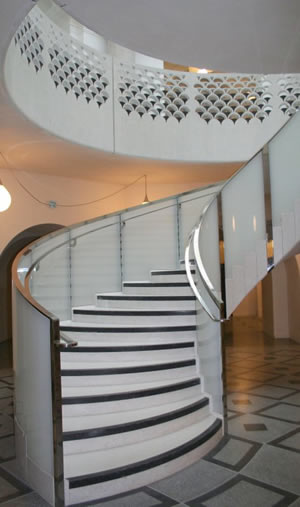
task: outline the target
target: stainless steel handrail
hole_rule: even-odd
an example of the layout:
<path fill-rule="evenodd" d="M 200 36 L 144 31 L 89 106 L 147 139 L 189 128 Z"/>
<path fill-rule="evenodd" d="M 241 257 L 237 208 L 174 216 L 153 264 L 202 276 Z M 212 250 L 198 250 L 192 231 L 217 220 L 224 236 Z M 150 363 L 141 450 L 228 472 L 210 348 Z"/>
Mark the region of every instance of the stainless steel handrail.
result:
<path fill-rule="evenodd" d="M 188 280 L 194 293 L 194 294 L 209 316 L 212 320 L 222 322 L 226 318 L 219 318 L 211 311 L 201 295 L 192 277 L 190 266 L 190 247 L 192 242 L 197 267 L 199 271 L 200 278 L 210 296 L 210 297 L 219 309 L 223 309 L 223 299 L 218 296 L 218 292 L 211 281 L 204 266 L 200 251 L 200 234 L 206 214 L 212 205 L 222 194 L 223 189 L 242 171 L 246 168 L 251 161 L 261 153 L 262 154 L 264 149 L 281 131 L 285 126 L 294 117 L 290 117 L 281 127 L 269 140 L 264 146 L 260 149 L 244 164 L 225 182 L 220 189 L 202 211 L 198 224 L 191 233 L 185 252 L 185 267 Z"/>
<path fill-rule="evenodd" d="M 60 332 L 60 339 L 56 344 L 65 348 L 72 348 L 78 346 L 78 342 L 75 340 L 71 339 L 67 336 L 64 333 Z M 64 343 L 61 342 L 63 341 Z"/>

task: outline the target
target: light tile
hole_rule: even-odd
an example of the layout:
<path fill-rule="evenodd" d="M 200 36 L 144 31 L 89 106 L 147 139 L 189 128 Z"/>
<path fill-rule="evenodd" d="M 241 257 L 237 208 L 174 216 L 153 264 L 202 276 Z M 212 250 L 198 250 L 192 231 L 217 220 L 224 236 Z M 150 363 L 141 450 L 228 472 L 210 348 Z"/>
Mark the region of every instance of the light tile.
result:
<path fill-rule="evenodd" d="M 231 438 L 222 449 L 213 456 L 214 459 L 224 463 L 224 464 L 228 464 L 233 466 L 243 459 L 247 453 L 252 449 L 252 445 L 250 443 L 244 442 L 240 440 L 234 439 Z"/>
<path fill-rule="evenodd" d="M 160 492 L 177 500 L 187 503 L 186 500 L 202 495 L 215 488 L 221 484 L 232 478 L 235 474 L 232 472 L 212 463 L 202 460 L 184 470 L 152 485 L 151 487 Z"/>
<path fill-rule="evenodd" d="M 247 413 L 256 411 L 272 405 L 274 404 L 274 400 L 273 400 L 259 396 L 249 395 L 251 394 L 235 393 L 231 393 L 227 398 L 227 405 L 229 409 L 235 409 L 241 412 Z M 235 401 L 246 399 L 251 403 L 247 404 L 236 404 Z"/>
<path fill-rule="evenodd" d="M 251 389 L 250 393 L 252 394 L 264 396 L 276 399 L 281 399 L 285 397 L 294 392 L 292 389 L 288 389 L 270 385 L 269 386 L 268 384 L 263 386 L 254 388 L 255 389 Z"/>
<path fill-rule="evenodd" d="M 299 479 L 300 461 L 300 454 L 268 445 L 264 445 L 258 452 L 247 466 L 243 470 L 243 474 L 291 492 L 300 496 L 300 483 Z"/>
<path fill-rule="evenodd" d="M 272 507 L 278 504 L 278 502 L 285 498 L 281 495 L 262 486 L 264 485 L 257 485 L 249 483 L 247 480 L 242 480 L 210 499 L 202 501 L 201 505 L 208 507 L 249 507 L 251 504 L 251 507 Z M 190 503 L 191 507 L 197 506 L 197 503 Z"/>
<path fill-rule="evenodd" d="M 300 425 L 300 411 L 299 407 L 295 406 L 292 406 L 285 403 L 281 403 L 277 405 L 270 408 L 265 409 L 261 411 L 260 412 L 261 415 L 266 415 L 268 416 L 277 418 L 291 422 L 299 423 Z"/>
<path fill-rule="evenodd" d="M 290 423 L 260 416 L 252 414 L 245 414 L 245 415 L 235 418 L 228 420 L 228 430 L 229 434 L 235 436 L 246 439 L 252 440 L 257 442 L 264 443 L 271 441 L 295 429 L 295 425 Z M 250 438 L 250 433 L 246 430 L 244 426 L 246 424 L 264 424 L 268 429 L 264 431 L 252 431 Z"/>

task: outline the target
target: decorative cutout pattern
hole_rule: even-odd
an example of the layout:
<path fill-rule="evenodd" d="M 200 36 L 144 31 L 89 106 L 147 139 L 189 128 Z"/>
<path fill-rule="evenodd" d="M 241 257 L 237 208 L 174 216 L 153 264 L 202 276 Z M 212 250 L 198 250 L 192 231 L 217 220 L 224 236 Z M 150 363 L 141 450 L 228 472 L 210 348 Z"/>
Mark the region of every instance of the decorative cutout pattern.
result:
<path fill-rule="evenodd" d="M 105 75 L 105 68 L 99 64 L 95 67 L 83 59 L 73 55 L 70 52 L 55 44 L 47 50 L 51 60 L 48 66 L 52 79 L 56 87 L 62 86 L 67 94 L 71 90 L 78 100 L 79 96 L 83 96 L 88 104 L 92 101 L 96 102 L 99 108 L 108 100 L 109 96 L 106 90 L 109 82 Z"/>
<path fill-rule="evenodd" d="M 300 104 L 300 81 L 299 76 L 288 75 L 278 80 L 278 84 L 280 88 L 280 90 L 278 94 L 281 101 L 279 108 L 285 115 L 291 116 L 295 114 L 299 110 Z"/>
<path fill-rule="evenodd" d="M 198 103 L 196 111 L 200 117 L 208 123 L 214 119 L 221 123 L 226 119 L 230 120 L 234 123 L 241 118 L 245 120 L 248 124 L 252 119 L 257 118 L 262 122 L 268 117 L 272 110 L 270 103 L 272 95 L 269 91 L 271 83 L 261 76 L 229 75 L 212 75 L 208 76 L 198 75 L 197 82 L 194 86 L 196 93 L 195 99 Z"/>
<path fill-rule="evenodd" d="M 16 33 L 14 37 L 15 45 L 19 47 L 21 54 L 22 55 L 27 58 L 28 65 L 33 64 L 36 72 L 39 72 L 42 68 L 44 64 L 44 60 L 42 54 L 43 53 L 45 44 L 41 36 L 41 31 L 28 14 L 21 24 Z"/>
<path fill-rule="evenodd" d="M 179 122 L 189 114 L 190 110 L 187 105 L 190 97 L 187 92 L 188 86 L 186 80 L 186 76 L 182 73 L 175 73 L 151 70 L 146 68 L 133 66 L 128 66 L 120 63 L 119 72 L 120 70 L 118 88 L 120 94 L 118 98 L 119 103 L 123 109 L 128 115 L 137 114 L 142 118 L 145 114 L 149 116 L 154 120 L 160 116 L 167 122 L 169 118 L 173 117 Z"/>
<path fill-rule="evenodd" d="M 106 89 L 109 85 L 109 81 L 106 75 L 108 56 L 95 54 L 95 52 L 87 46 L 81 44 L 68 34 L 63 32 L 45 16 L 39 7 L 35 6 L 19 27 L 14 37 L 15 45 L 19 47 L 21 55 L 27 58 L 28 65 L 34 64 L 37 73 L 48 63 L 48 67 L 51 78 L 57 88 L 62 86 L 66 93 L 72 91 L 77 99 L 82 96 L 88 104 L 93 101 L 100 107 L 109 99 L 109 94 Z"/>

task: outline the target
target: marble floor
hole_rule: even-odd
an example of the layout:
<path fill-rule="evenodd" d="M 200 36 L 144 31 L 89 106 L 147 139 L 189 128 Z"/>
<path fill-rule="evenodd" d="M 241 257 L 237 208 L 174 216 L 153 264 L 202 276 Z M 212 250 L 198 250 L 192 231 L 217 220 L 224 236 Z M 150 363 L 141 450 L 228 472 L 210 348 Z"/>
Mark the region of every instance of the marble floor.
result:
<path fill-rule="evenodd" d="M 288 339 L 272 340 L 261 332 L 261 323 L 253 318 L 233 320 L 225 332 L 227 412 L 227 432 L 221 443 L 209 455 L 184 471 L 147 487 L 100 502 L 80 505 L 98 505 L 102 507 L 173 507 L 178 506 L 201 507 L 300 507 L 300 345 Z M 47 507 L 47 503 L 18 480 L 14 474 L 13 400 L 13 381 L 9 353 L 2 351 L 0 347 L 0 504 L 9 507 Z"/>

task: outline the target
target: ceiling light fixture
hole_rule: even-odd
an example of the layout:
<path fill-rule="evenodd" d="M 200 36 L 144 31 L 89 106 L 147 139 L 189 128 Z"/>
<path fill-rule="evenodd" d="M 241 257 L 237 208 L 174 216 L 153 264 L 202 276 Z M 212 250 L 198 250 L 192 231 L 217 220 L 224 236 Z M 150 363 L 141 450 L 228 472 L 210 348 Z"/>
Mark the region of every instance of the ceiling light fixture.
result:
<path fill-rule="evenodd" d="M 9 207 L 11 203 L 11 196 L 10 194 L 0 179 L 0 212 L 6 211 Z"/>
<path fill-rule="evenodd" d="M 207 74 L 212 72 L 212 70 L 204 68 L 199 68 L 197 71 L 198 74 Z"/>

